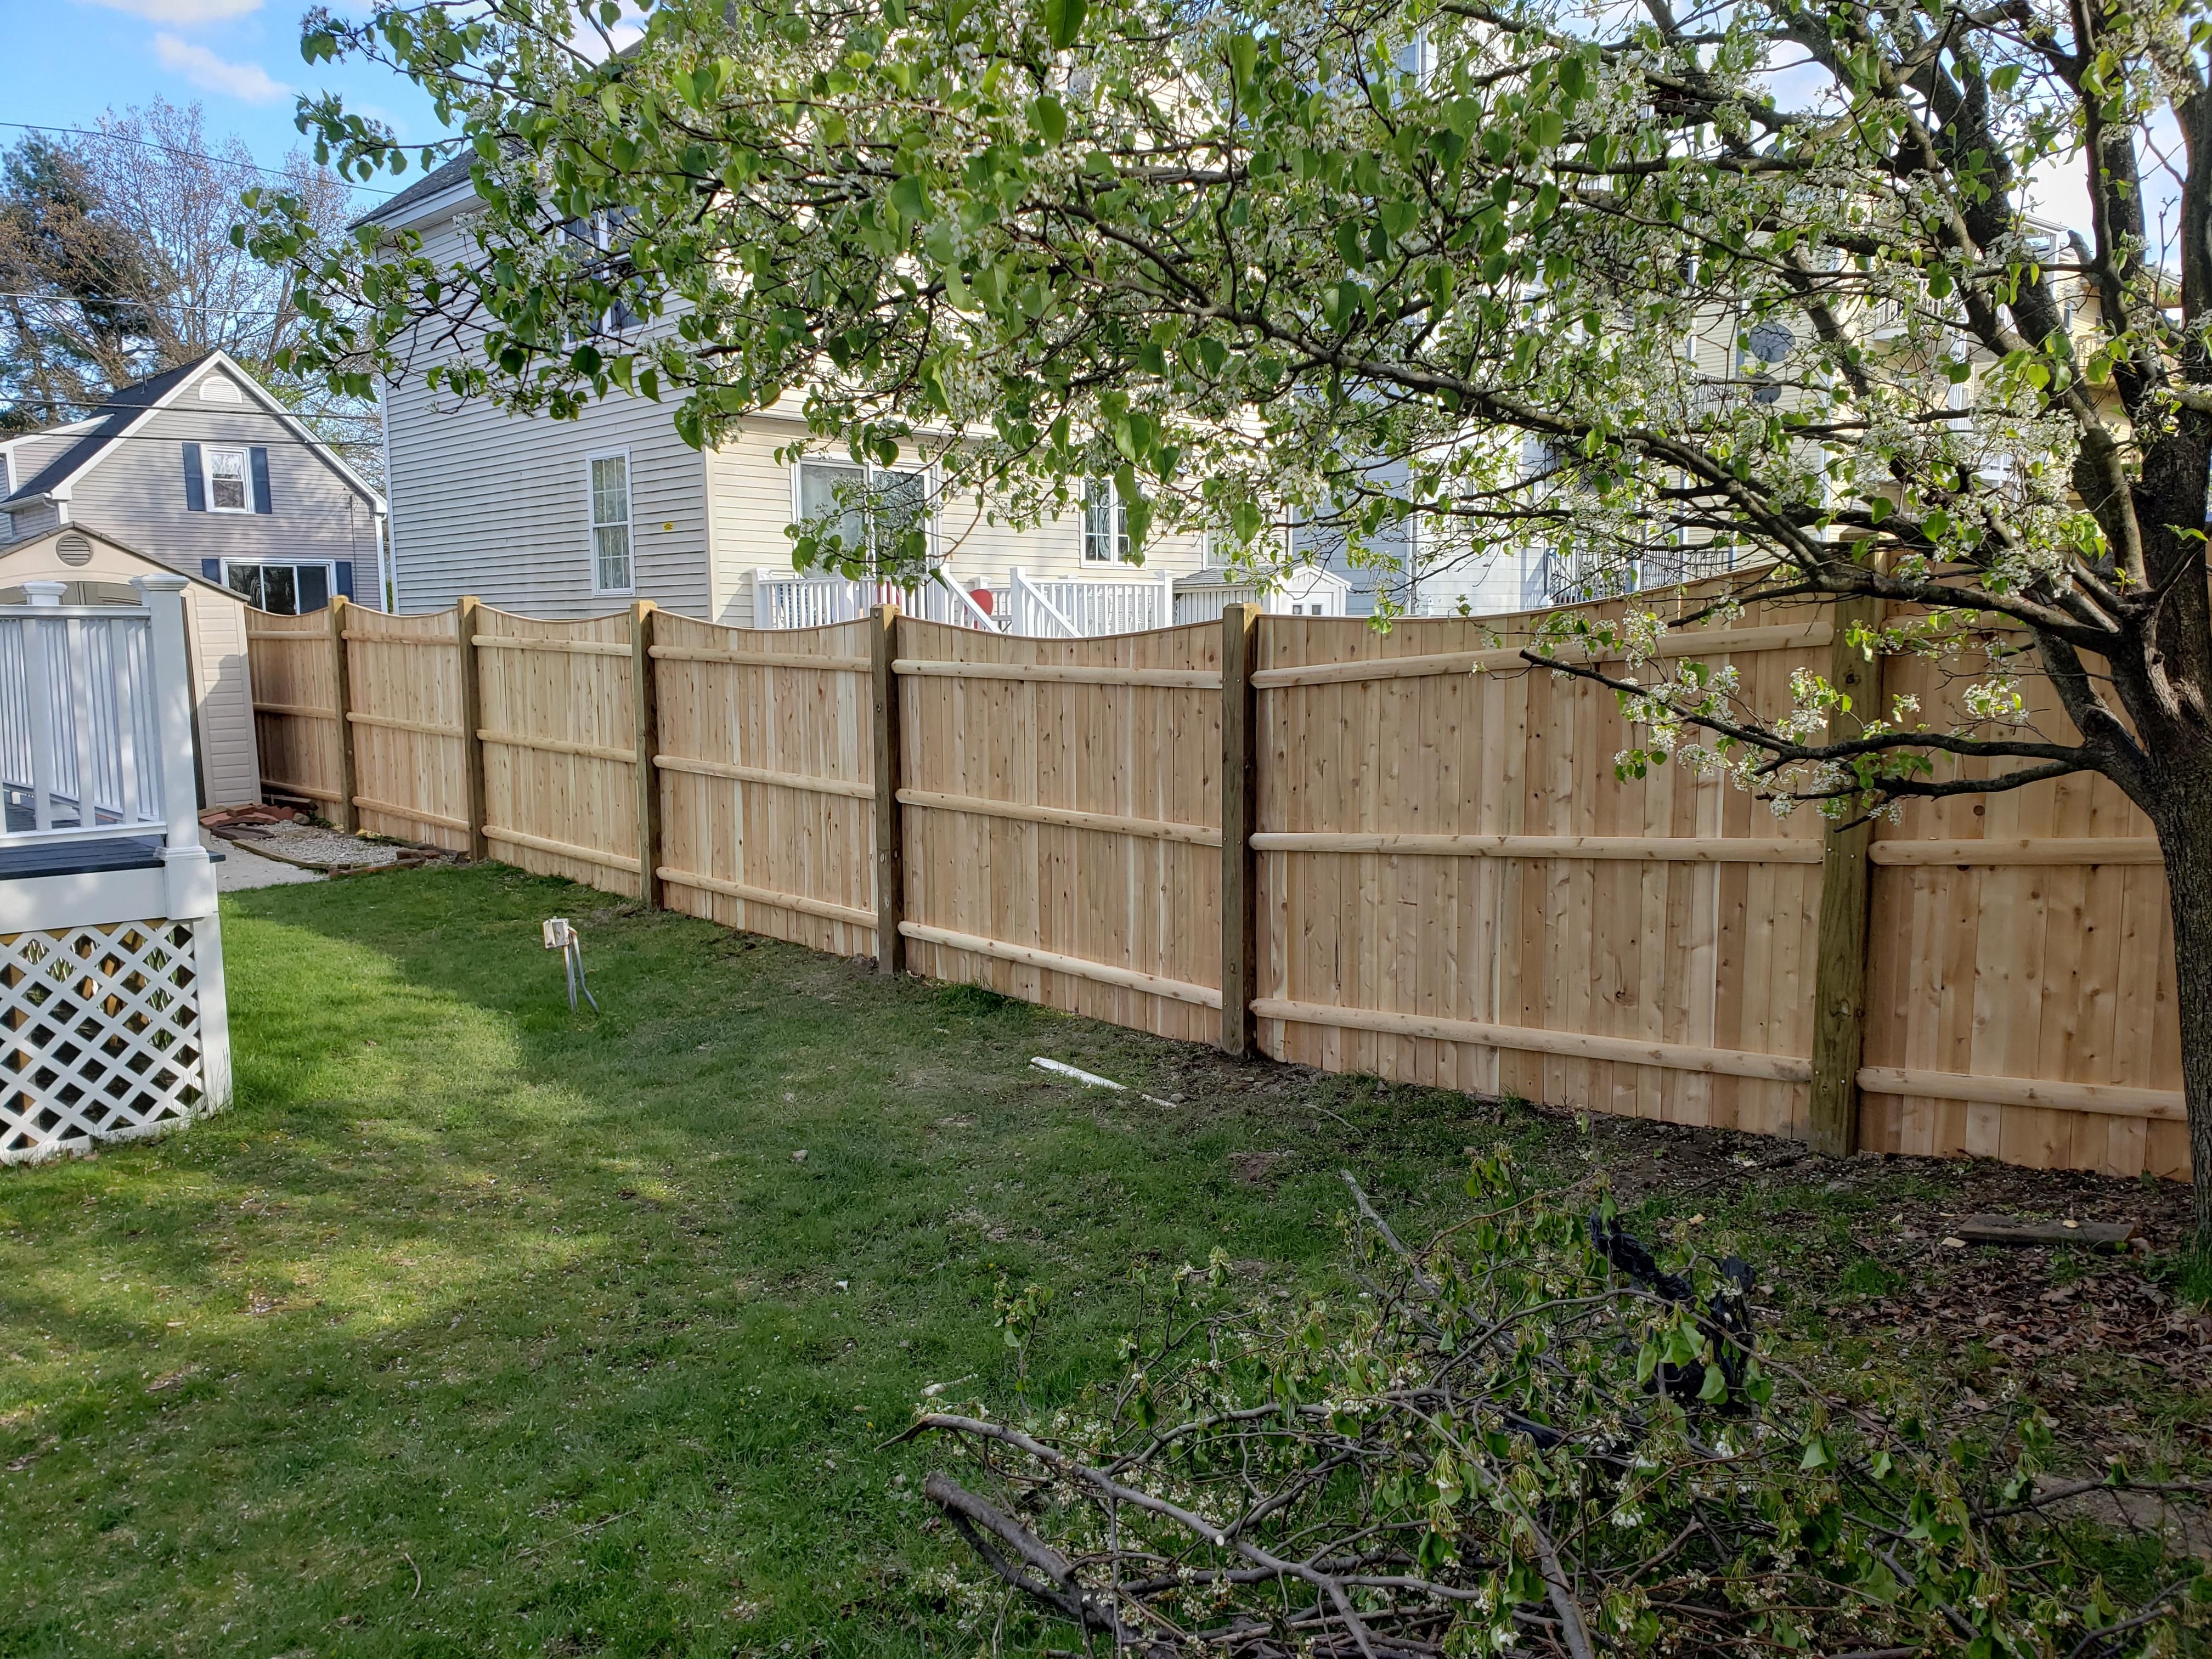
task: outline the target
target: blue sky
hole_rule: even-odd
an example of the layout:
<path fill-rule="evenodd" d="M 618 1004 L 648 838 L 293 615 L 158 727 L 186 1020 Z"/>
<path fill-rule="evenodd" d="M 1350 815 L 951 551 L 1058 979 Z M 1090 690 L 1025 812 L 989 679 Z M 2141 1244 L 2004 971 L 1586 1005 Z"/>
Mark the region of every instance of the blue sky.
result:
<path fill-rule="evenodd" d="M 409 82 L 380 68 L 353 64 L 307 65 L 300 58 L 298 27 L 304 0 L 0 0 L 8 27 L 8 96 L 0 102 L 0 118 L 15 125 L 87 127 L 105 110 L 145 103 L 158 95 L 177 104 L 201 103 L 210 138 L 236 133 L 264 166 L 307 142 L 292 125 L 299 94 L 339 90 L 350 109 L 391 122 L 403 140 L 416 143 L 441 135 L 428 103 Z M 0 143 L 11 144 L 23 135 L 13 126 L 0 129 Z M 380 185 L 386 191 L 417 176 L 410 172 Z"/>

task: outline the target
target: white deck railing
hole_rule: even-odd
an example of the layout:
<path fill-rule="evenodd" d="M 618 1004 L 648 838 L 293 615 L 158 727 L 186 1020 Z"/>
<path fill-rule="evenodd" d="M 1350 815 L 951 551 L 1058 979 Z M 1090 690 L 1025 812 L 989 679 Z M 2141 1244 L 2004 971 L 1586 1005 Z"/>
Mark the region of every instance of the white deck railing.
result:
<path fill-rule="evenodd" d="M 61 581 L 26 582 L 33 603 L 0 608 L 0 795 L 5 795 L 0 839 L 14 844 L 162 830 L 167 825 L 160 710 L 155 684 L 154 617 L 143 606 L 64 606 Z M 191 758 L 188 749 L 179 759 L 189 778 Z"/>
<path fill-rule="evenodd" d="M 904 613 L 932 621 L 1024 636 L 1080 638 L 1172 627 L 1176 620 L 1173 580 L 1167 571 L 1109 578 L 1035 576 L 1014 568 L 1005 586 L 969 588 L 944 575 L 909 591 L 883 583 L 763 568 L 753 572 L 754 627 L 777 629 L 805 628 L 856 620 L 878 604 L 896 604 Z"/>
<path fill-rule="evenodd" d="M 945 580 L 933 580 L 909 592 L 888 583 L 763 568 L 753 572 L 754 627 L 778 629 L 802 629 L 859 620 L 878 604 L 896 604 L 905 614 L 960 626 L 1003 632 L 999 617 L 983 608 L 968 592 Z"/>
<path fill-rule="evenodd" d="M 1167 572 L 1123 578 L 1033 578 L 1018 568 L 1010 572 L 1009 629 L 1012 634 L 1039 637 L 1085 638 L 1172 627 L 1175 620 L 1172 579 Z"/>

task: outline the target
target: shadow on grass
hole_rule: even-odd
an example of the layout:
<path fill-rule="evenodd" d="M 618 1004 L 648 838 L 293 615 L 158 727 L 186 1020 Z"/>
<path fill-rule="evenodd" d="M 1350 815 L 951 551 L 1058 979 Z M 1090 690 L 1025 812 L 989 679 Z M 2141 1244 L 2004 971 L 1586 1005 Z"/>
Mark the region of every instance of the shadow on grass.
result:
<path fill-rule="evenodd" d="M 1248 1067 L 1182 1115 L 1066 1088 L 1026 1067 L 1042 1051 L 1165 1090 L 1190 1051 L 963 988 L 883 982 L 854 965 L 490 866 L 275 890 L 234 897 L 225 915 L 239 1087 L 235 1108 L 169 1140 L 8 1176 L 1 1184 L 0 1652 L 164 1651 L 289 1653 L 919 1653 L 960 1639 L 930 1571 L 941 1559 L 916 1496 L 924 1454 L 876 1451 L 928 1382 L 1007 1401 L 1007 1354 L 991 1321 L 997 1283 L 1051 1282 L 1056 1310 L 1032 1389 L 1062 1399 L 1108 1365 L 1132 1257 L 1200 1261 L 1218 1243 L 1262 1283 L 1328 1273 L 1346 1134 Z M 1451 1167 L 1470 1103 L 1401 1097 L 1380 1110 L 1408 1168 Z M 603 1015 L 571 1016 L 538 926 L 554 913 L 579 921 Z M 1288 1149 L 1262 1180 L 1239 1180 L 1231 1152 Z"/>

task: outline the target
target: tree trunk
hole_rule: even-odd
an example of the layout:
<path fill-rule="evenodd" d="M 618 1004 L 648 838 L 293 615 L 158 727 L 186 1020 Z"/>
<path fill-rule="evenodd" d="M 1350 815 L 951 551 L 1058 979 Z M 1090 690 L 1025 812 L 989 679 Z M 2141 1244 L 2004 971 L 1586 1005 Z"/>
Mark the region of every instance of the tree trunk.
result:
<path fill-rule="evenodd" d="M 2192 1170 L 2194 1247 L 2212 1256 L 2212 780 L 2190 778 L 2171 792 L 2166 810 L 2153 813 L 2165 864 L 2174 937 L 2184 1085 Z"/>

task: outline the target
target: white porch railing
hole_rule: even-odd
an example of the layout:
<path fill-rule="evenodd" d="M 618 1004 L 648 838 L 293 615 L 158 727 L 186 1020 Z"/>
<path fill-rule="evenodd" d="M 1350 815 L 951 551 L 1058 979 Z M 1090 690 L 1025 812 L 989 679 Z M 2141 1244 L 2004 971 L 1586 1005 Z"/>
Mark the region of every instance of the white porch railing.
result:
<path fill-rule="evenodd" d="M 961 588 L 945 580 L 932 580 L 910 592 L 888 583 L 762 568 L 753 572 L 753 627 L 769 629 L 802 629 L 859 620 L 878 604 L 896 604 L 906 614 L 956 625 L 1003 632 L 1002 623 Z"/>
<path fill-rule="evenodd" d="M 232 1074 L 213 861 L 199 836 L 192 733 L 192 695 L 184 624 L 185 577 L 165 573 L 136 577 L 137 605 L 64 607 L 61 580 L 25 581 L 29 605 L 0 607 L 0 848 L 8 874 L 0 893 L 0 1165 L 35 1160 L 109 1141 L 161 1133 L 229 1102 Z M 157 855 L 122 858 L 79 842 L 123 838 L 160 840 Z"/>
<path fill-rule="evenodd" d="M 1010 571 L 1009 632 L 1027 636 L 1078 638 L 1143 631 L 1175 625 L 1173 580 L 1168 572 L 1120 579 L 1072 578 L 1033 579 L 1019 568 Z"/>
<path fill-rule="evenodd" d="M 5 799 L 0 842 L 21 844 L 161 830 L 166 826 L 160 712 L 155 689 L 154 618 L 141 606 L 63 606 L 60 581 L 26 582 L 30 605 L 0 607 L 0 793 Z M 180 758 L 190 778 L 190 749 Z"/>
<path fill-rule="evenodd" d="M 1172 627 L 1176 619 L 1173 580 L 1166 571 L 1120 578 L 1036 577 L 1018 568 L 1009 572 L 1006 585 L 974 591 L 951 579 L 933 580 L 909 592 L 890 584 L 762 568 L 753 572 L 754 627 L 777 629 L 799 629 L 857 620 L 878 603 L 896 604 L 908 615 L 950 624 L 1026 636 L 1079 638 Z"/>

